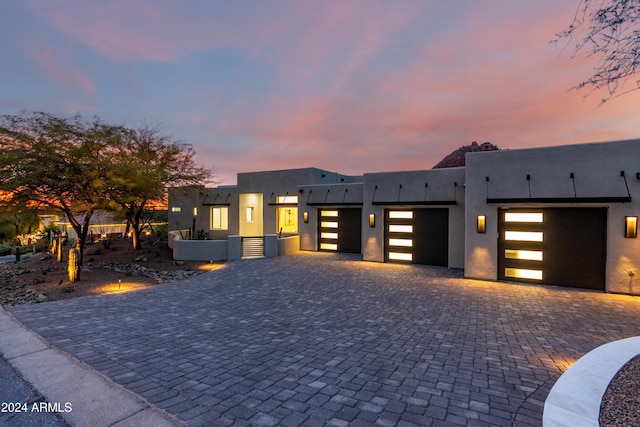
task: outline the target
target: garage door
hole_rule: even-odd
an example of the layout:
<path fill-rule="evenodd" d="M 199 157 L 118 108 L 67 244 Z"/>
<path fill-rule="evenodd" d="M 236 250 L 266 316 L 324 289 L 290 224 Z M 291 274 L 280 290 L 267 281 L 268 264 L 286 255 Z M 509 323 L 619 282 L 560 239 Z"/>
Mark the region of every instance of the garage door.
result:
<path fill-rule="evenodd" d="M 319 221 L 318 226 L 319 245 L 319 250 L 324 251 L 334 251 L 352 253 L 361 253 L 361 208 L 342 208 L 340 209 L 319 209 L 318 212 Z"/>
<path fill-rule="evenodd" d="M 431 265 L 448 266 L 448 209 L 437 209 L 387 210 L 385 217 L 385 261 L 396 262 L 406 262 Z"/>
<path fill-rule="evenodd" d="M 606 236 L 606 208 L 580 208 L 510 209 L 499 209 L 499 278 L 504 279 L 600 290 L 605 290 Z"/>

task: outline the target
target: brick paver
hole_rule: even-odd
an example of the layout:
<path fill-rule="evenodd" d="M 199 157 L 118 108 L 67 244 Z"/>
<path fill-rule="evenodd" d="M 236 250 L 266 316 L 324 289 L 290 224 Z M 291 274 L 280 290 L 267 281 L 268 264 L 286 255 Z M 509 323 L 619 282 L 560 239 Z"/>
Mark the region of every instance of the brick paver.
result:
<path fill-rule="evenodd" d="M 306 252 L 278 258 L 229 262 L 220 269 L 187 280 L 128 293 L 81 298 L 10 309 L 17 318 L 56 345 L 193 426 L 323 426 L 379 425 L 384 426 L 484 426 L 540 425 L 544 400 L 555 380 L 576 359 L 601 344 L 640 334 L 640 298 L 555 287 L 464 280 L 460 271 L 436 267 L 362 262 L 357 256 Z"/>

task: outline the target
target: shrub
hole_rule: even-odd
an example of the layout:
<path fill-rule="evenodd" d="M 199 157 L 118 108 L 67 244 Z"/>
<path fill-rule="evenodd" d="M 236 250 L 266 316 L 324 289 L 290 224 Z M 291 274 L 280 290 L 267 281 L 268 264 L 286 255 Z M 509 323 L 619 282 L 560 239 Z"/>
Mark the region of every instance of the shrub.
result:
<path fill-rule="evenodd" d="M 167 235 L 168 233 L 168 224 L 160 224 L 162 225 L 157 225 L 153 227 L 154 232 L 157 237 L 161 237 Z"/>

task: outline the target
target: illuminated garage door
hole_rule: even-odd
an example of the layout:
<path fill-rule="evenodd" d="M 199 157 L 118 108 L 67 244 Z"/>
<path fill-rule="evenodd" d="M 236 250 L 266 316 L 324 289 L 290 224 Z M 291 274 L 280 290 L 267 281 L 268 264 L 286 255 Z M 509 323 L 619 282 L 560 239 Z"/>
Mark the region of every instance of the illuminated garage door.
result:
<path fill-rule="evenodd" d="M 605 290 L 606 230 L 606 208 L 562 208 L 528 209 L 499 209 L 499 278 L 505 280 L 513 280 L 599 290 Z"/>
<path fill-rule="evenodd" d="M 448 209 L 437 209 L 386 210 L 385 219 L 385 262 L 404 262 L 433 265 L 448 266 Z"/>
<path fill-rule="evenodd" d="M 318 209 L 319 224 L 318 222 L 319 250 L 324 251 L 332 251 L 354 253 L 361 253 L 361 208 L 344 208 L 340 209 Z"/>

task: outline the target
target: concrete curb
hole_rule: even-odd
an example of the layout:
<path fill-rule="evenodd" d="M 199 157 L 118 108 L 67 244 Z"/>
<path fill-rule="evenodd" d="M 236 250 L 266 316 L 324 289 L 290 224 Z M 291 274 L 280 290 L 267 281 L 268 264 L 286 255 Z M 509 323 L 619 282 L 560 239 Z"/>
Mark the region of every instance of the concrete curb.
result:
<path fill-rule="evenodd" d="M 619 370 L 631 359 L 640 353 L 640 337 L 632 337 L 603 345 L 591 351 L 582 357 L 561 376 L 552 388 L 545 402 L 543 416 L 543 427 L 572 427 L 576 426 L 589 427 L 599 427 L 599 412 L 602 399 L 610 382 Z"/>
<path fill-rule="evenodd" d="M 80 426 L 90 425 L 98 427 L 122 427 L 146 425 L 161 426 L 184 426 L 186 425 L 149 402 L 106 377 L 90 367 L 51 345 L 38 335 L 24 326 L 0 305 L 0 352 L 9 363 L 44 397 L 49 406 L 43 410 L 57 410 L 69 424 Z"/>

